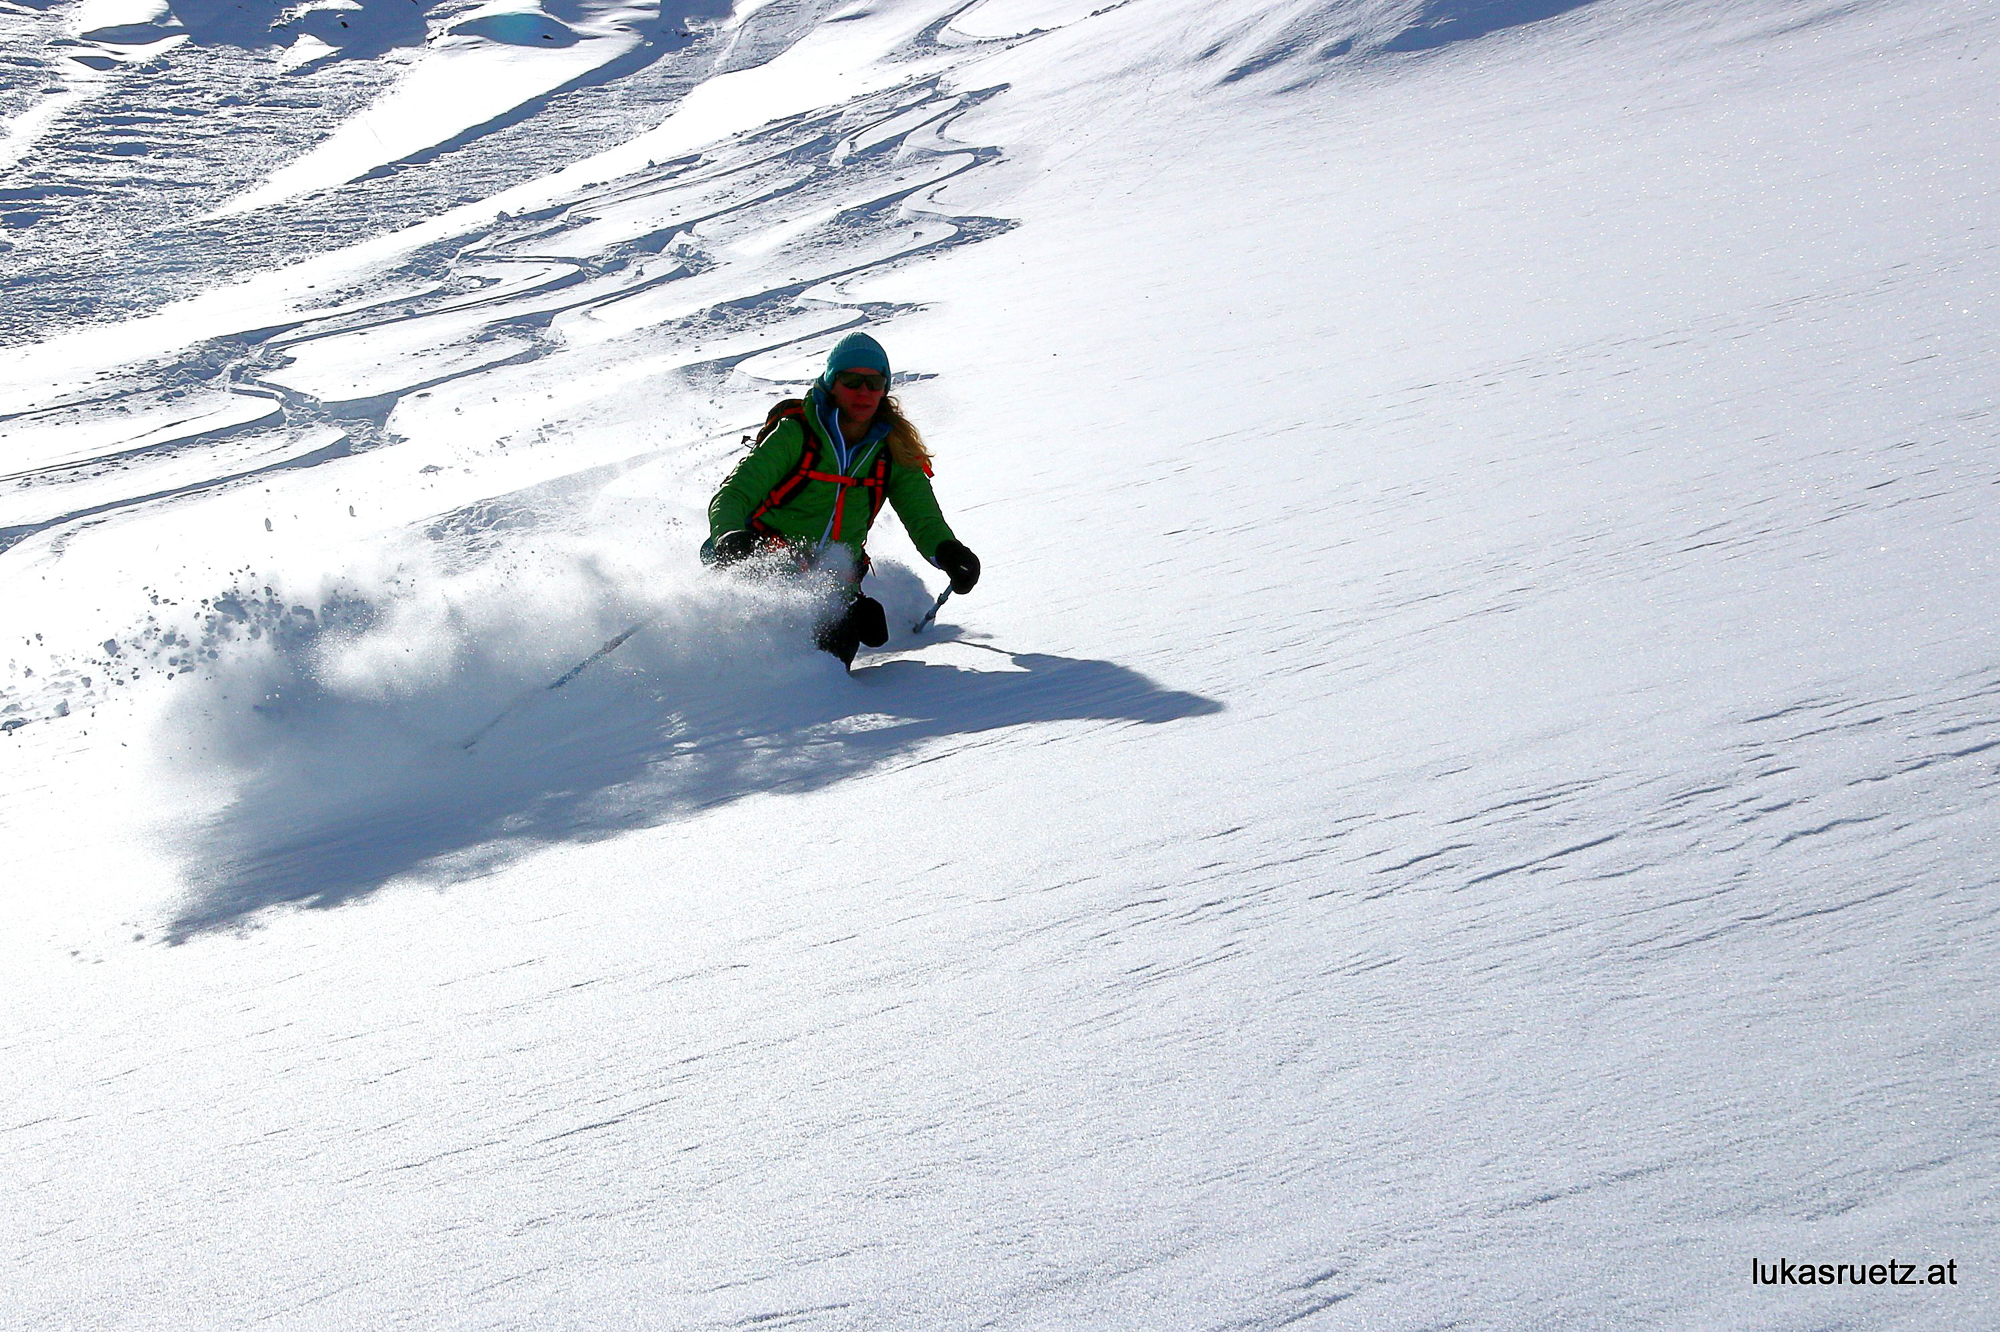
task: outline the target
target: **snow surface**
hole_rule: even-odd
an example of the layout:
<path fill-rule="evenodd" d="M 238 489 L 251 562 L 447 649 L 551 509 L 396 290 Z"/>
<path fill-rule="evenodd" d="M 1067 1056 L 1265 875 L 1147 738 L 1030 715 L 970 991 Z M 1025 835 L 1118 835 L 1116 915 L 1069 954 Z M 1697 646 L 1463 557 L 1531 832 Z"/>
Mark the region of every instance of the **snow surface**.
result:
<path fill-rule="evenodd" d="M 0 835 L 5 844 L 0 1326 L 21 1327 L 1975 1328 L 2000 1326 L 1996 775 L 2000 775 L 2000 158 L 1991 13 L 1963 0 L 1316 0 L 1223 6 L 1180 0 L 771 0 L 730 14 L 592 5 L 148 4 L 3 5 L 0 419 Z M 921 638 L 906 632 L 942 583 L 885 520 L 870 581 L 898 635 L 851 677 L 805 643 L 817 592 L 709 577 L 694 562 L 707 498 L 760 413 L 856 326 L 880 335 L 937 454 L 941 502 L 988 573 Z M 1776 1261 L 1957 1263 L 1946 1288 L 1757 1287 L 1748 1267 Z M 639 631 L 558 691 L 546 685 L 632 625 Z"/>

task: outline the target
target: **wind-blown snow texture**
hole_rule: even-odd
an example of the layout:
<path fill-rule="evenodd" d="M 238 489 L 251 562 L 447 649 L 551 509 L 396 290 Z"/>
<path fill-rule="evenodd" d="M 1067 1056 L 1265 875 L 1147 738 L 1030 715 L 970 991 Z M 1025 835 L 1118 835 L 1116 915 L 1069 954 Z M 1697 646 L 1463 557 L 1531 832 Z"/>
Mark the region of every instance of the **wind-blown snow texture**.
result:
<path fill-rule="evenodd" d="M 0 1322 L 9 1327 L 1973 1328 L 1997 1325 L 2000 786 L 2000 161 L 1991 16 L 1963 2 L 944 0 L 719 4 L 85 1 L 0 6 L 0 338 L 0 837 L 5 843 Z M 804 642 L 817 593 L 706 576 L 694 562 L 707 496 L 762 410 L 861 325 L 891 347 L 948 515 L 989 573 L 921 639 L 902 632 L 850 678 Z M 1956 1263 L 1941 1288 L 1752 1286 L 1751 1261 Z M 907 627 L 942 584 L 886 520 L 870 585 Z M 547 683 L 633 625 L 638 632 L 559 691 Z"/>

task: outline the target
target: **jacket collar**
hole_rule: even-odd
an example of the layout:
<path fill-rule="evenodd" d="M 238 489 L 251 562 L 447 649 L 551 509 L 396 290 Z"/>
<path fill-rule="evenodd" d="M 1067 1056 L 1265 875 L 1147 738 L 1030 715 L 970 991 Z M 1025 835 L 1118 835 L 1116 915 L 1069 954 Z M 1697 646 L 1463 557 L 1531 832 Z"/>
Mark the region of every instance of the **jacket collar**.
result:
<path fill-rule="evenodd" d="M 867 458 L 886 437 L 890 428 L 886 421 L 878 419 L 861 439 L 852 444 L 846 442 L 838 427 L 838 408 L 820 385 L 814 384 L 808 397 L 812 409 L 809 414 L 810 423 L 825 444 L 832 448 L 844 474 L 859 460 Z"/>

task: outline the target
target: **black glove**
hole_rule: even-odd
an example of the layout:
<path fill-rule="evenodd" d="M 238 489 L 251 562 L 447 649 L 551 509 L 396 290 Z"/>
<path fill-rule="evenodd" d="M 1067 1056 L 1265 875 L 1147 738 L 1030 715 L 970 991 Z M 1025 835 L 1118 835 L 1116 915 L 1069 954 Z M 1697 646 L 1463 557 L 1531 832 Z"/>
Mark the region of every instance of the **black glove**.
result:
<path fill-rule="evenodd" d="M 934 556 L 934 563 L 949 576 L 952 592 L 961 595 L 967 594 L 977 584 L 980 574 L 980 562 L 974 553 L 955 539 L 947 539 L 937 546 Z"/>
<path fill-rule="evenodd" d="M 745 529 L 727 532 L 710 540 L 705 546 L 703 552 L 704 562 L 717 568 L 726 568 L 758 554 L 761 538 L 757 532 Z"/>

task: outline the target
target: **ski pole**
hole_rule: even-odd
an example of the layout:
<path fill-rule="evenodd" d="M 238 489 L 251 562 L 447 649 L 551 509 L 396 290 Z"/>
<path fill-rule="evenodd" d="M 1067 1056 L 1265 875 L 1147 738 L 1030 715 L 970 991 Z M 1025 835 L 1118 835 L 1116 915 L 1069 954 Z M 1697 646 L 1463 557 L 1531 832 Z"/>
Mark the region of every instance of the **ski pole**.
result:
<path fill-rule="evenodd" d="M 922 619 L 913 626 L 912 633 L 917 634 L 923 632 L 929 625 L 933 623 L 939 611 L 946 601 L 952 594 L 952 589 L 947 587 L 939 596 Z"/>
<path fill-rule="evenodd" d="M 607 641 L 591 654 L 568 669 L 551 683 L 529 692 L 514 700 L 462 742 L 459 747 L 463 750 L 470 750 L 489 732 L 517 708 L 540 693 L 560 689 L 598 661 L 613 652 L 637 632 L 641 626 L 635 624 Z"/>

